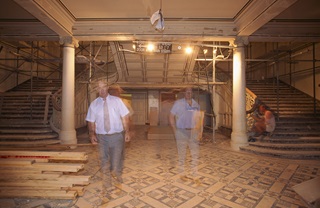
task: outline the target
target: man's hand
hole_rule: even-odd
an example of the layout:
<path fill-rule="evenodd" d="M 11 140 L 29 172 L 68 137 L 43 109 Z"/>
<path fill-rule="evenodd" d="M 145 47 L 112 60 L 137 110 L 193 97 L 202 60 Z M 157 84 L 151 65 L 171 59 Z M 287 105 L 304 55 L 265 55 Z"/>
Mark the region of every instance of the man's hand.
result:
<path fill-rule="evenodd" d="M 88 122 L 89 136 L 90 139 L 92 144 L 97 144 L 98 142 L 95 132 L 95 123 L 93 122 Z"/>
<path fill-rule="evenodd" d="M 131 140 L 131 135 L 130 131 L 125 131 L 125 142 L 130 142 Z"/>
<path fill-rule="evenodd" d="M 92 144 L 98 144 L 98 141 L 96 135 L 91 135 L 89 136 Z"/>

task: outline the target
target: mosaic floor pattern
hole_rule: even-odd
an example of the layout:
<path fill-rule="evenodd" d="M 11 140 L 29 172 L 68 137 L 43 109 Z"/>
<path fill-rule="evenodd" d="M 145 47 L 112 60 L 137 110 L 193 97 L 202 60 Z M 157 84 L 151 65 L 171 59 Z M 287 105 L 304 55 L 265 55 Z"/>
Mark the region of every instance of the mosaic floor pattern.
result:
<path fill-rule="evenodd" d="M 216 133 L 214 141 L 201 144 L 198 168 L 199 172 L 199 183 L 191 179 L 182 180 L 178 174 L 177 165 L 177 152 L 175 140 L 170 139 L 152 140 L 147 140 L 146 126 L 138 126 L 136 132 L 136 137 L 126 146 L 125 165 L 122 184 L 112 186 L 106 194 L 102 190 L 102 174 L 99 169 L 99 162 L 96 147 L 79 147 L 74 151 L 87 151 L 90 157 L 81 175 L 93 175 L 91 182 L 86 188 L 85 195 L 74 200 L 21 199 L 0 199 L 0 207 L 11 208 L 15 207 L 28 208 L 34 207 L 39 208 L 56 208 L 60 207 L 85 208 L 115 207 L 124 208 L 189 208 L 193 207 L 200 208 L 249 208 L 262 208 L 266 207 L 289 208 L 309 207 L 303 200 L 292 188 L 295 185 L 320 176 L 320 161 L 301 161 L 259 156 L 253 154 L 233 151 L 229 147 L 230 139 Z M 89 143 L 86 132 L 79 137 L 79 142 Z"/>

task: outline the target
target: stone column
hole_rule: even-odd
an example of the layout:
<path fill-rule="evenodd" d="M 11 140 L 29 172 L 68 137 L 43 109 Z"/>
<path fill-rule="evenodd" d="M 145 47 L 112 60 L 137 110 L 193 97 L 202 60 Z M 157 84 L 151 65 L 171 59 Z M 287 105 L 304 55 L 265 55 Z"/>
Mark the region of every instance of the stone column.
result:
<path fill-rule="evenodd" d="M 63 65 L 62 88 L 62 99 L 61 122 L 61 130 L 59 134 L 59 137 L 62 144 L 77 144 L 77 141 L 75 127 L 75 68 L 75 47 L 78 47 L 78 42 L 71 37 L 60 37 L 60 43 L 63 44 Z"/>
<path fill-rule="evenodd" d="M 231 143 L 231 147 L 235 150 L 239 150 L 239 147 L 248 145 L 248 140 L 246 130 L 246 91 L 245 68 L 245 54 L 244 45 L 247 39 L 238 37 L 235 41 L 234 44 L 235 47 L 233 53 L 233 101 L 232 126 Z"/>

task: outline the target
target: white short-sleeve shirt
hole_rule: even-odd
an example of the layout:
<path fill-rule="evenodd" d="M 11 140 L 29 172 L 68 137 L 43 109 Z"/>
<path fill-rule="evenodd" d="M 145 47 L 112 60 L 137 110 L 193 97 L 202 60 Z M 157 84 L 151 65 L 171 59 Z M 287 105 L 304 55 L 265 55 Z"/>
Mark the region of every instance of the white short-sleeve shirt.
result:
<path fill-rule="evenodd" d="M 103 106 L 105 101 L 100 97 L 97 98 L 90 104 L 86 118 L 86 121 L 90 122 L 94 122 L 96 125 L 96 134 L 110 134 L 122 132 L 124 130 L 122 122 L 122 117 L 126 116 L 129 112 L 128 108 L 125 105 L 122 100 L 118 97 L 110 95 L 108 95 L 106 99 L 106 100 L 108 104 L 108 108 L 110 119 L 110 131 L 106 132 L 104 128 L 104 117 Z"/>

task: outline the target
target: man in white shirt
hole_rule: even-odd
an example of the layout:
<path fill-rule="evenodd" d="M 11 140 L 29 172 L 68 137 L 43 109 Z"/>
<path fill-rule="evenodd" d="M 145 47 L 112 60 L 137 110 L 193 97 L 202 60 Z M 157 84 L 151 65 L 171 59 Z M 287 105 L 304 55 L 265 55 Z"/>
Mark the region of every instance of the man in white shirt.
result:
<path fill-rule="evenodd" d="M 113 96 L 108 94 L 108 84 L 104 81 L 99 81 L 97 91 L 98 89 L 99 97 L 92 101 L 88 110 L 86 121 L 88 121 L 89 135 L 90 139 L 93 144 L 98 144 L 100 155 L 102 173 L 106 176 L 104 183 L 105 188 L 109 188 L 111 185 L 111 178 L 110 173 L 116 179 L 118 183 L 122 183 L 123 156 L 124 143 L 130 141 L 129 124 L 129 111 L 123 102 L 119 97 Z"/>

